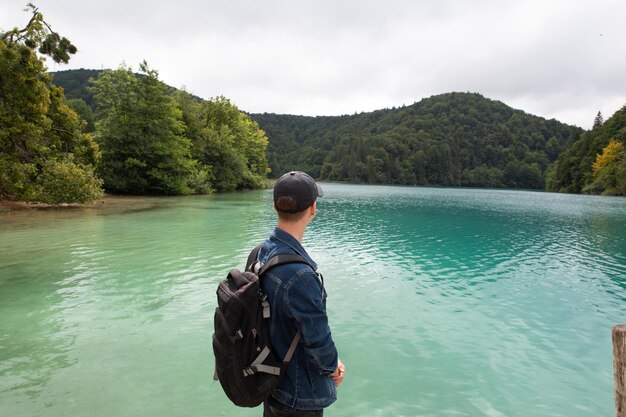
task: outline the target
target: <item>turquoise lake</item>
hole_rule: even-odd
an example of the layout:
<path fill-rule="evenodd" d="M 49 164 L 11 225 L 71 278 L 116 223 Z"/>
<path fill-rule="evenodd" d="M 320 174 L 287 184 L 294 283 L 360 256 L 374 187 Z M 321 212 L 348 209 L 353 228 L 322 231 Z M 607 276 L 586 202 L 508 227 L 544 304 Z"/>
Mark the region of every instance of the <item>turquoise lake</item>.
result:
<path fill-rule="evenodd" d="M 626 199 L 519 191 L 322 184 L 326 193 L 303 242 L 325 276 L 330 320 L 334 338 L 347 371 L 337 402 L 326 411 L 326 416 L 549 416 L 615 416 L 610 328 L 626 321 Z M 217 285 L 231 268 L 242 267 L 247 253 L 271 231 L 275 223 L 270 190 L 218 195 L 168 198 L 113 198 L 101 207 L 44 211 L 0 213 L 0 417 L 262 416 L 262 409 L 240 409 L 231 404 L 214 381 L 211 340 Z"/>

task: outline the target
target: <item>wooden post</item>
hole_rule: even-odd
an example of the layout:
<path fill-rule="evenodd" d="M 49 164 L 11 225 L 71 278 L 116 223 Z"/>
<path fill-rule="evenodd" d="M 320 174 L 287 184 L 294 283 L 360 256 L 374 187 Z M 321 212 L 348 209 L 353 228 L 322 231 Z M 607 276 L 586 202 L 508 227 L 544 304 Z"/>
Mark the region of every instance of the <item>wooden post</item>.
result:
<path fill-rule="evenodd" d="M 617 417 L 626 417 L 626 324 L 621 324 L 619 325 L 615 325 L 612 329 L 612 337 L 614 360 L 615 401 Z"/>

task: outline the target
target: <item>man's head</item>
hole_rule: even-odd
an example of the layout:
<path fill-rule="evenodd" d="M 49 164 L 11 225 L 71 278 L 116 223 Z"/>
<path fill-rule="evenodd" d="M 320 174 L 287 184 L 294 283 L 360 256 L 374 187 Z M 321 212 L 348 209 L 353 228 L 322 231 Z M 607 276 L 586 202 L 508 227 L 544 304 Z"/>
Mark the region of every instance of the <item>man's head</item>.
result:
<path fill-rule="evenodd" d="M 307 213 L 313 209 L 313 216 L 315 212 L 314 204 L 317 198 L 323 196 L 323 191 L 311 176 L 303 172 L 297 171 L 291 171 L 281 176 L 276 182 L 274 188 L 274 206 L 278 214 L 279 220 L 290 222 L 296 222 L 305 217 Z"/>

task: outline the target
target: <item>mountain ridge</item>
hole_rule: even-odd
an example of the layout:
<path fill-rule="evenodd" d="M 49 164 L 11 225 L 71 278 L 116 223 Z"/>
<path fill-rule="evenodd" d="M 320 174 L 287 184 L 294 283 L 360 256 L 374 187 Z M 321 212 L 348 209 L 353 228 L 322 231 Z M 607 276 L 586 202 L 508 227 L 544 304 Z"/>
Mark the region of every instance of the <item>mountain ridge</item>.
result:
<path fill-rule="evenodd" d="M 478 93 L 450 92 L 427 97 L 408 105 L 346 115 L 332 116 L 315 116 L 266 113 L 247 113 L 266 133 L 269 139 L 266 155 L 271 169 L 270 177 L 275 177 L 288 170 L 303 170 L 322 180 L 411 185 L 447 185 L 543 189 L 545 185 L 545 172 L 572 142 L 572 138 L 584 132 L 581 128 L 527 113 L 523 110 L 513 108 L 498 100 L 489 99 Z M 88 105 L 93 106 L 93 100 L 87 88 L 87 80 L 102 70 L 63 70 L 53 73 L 53 82 L 65 89 L 66 98 L 82 98 Z"/>
<path fill-rule="evenodd" d="M 270 139 L 267 151 L 268 161 L 274 171 L 282 172 L 292 169 L 303 169 L 325 180 L 344 180 L 352 182 L 416 185 L 454 185 L 526 188 L 543 188 L 545 171 L 556 158 L 568 145 L 573 134 L 583 132 L 580 128 L 529 114 L 522 110 L 514 109 L 500 101 L 488 99 L 477 93 L 453 92 L 430 96 L 410 105 L 343 116 L 298 116 L 267 113 L 251 113 L 250 117 L 258 123 Z"/>

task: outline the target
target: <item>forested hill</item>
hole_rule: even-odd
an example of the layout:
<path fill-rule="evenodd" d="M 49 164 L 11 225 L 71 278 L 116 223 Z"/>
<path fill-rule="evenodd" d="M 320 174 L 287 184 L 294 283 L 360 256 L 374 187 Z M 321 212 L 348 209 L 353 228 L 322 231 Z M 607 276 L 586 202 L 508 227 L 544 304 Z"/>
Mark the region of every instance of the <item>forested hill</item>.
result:
<path fill-rule="evenodd" d="M 555 160 L 583 131 L 556 121 L 533 116 L 477 94 L 467 93 L 448 93 L 424 99 L 412 105 L 352 115 L 315 117 L 269 114 L 250 114 L 268 136 L 269 144 L 266 152 L 271 171 L 270 176 L 277 176 L 288 170 L 297 169 L 307 171 L 319 179 L 367 183 L 418 185 L 455 185 L 544 189 L 546 170 Z M 80 98 L 93 108 L 93 99 L 87 89 L 89 77 L 96 78 L 100 71 L 80 69 L 53 73 L 53 82 L 64 88 L 66 97 L 73 99 Z"/>
<path fill-rule="evenodd" d="M 450 93 L 431 97 L 409 106 L 339 117 L 312 117 L 270 114 L 250 114 L 268 136 L 267 158 L 274 175 L 293 169 L 304 170 L 321 179 L 368 183 L 484 186 L 541 189 L 545 187 L 545 173 L 547 168 L 582 130 L 556 121 L 533 116 L 477 94 L 467 93 Z"/>
<path fill-rule="evenodd" d="M 89 92 L 90 82 L 89 84 L 89 79 L 97 79 L 98 77 L 104 70 L 82 69 L 56 71 L 51 73 L 53 79 L 53 83 L 58 86 L 63 88 L 65 96 L 69 99 L 82 99 L 94 112 L 96 108 L 96 104 L 94 100 L 93 94 Z M 174 87 L 168 86 L 170 92 L 177 90 Z M 200 98 L 193 95 L 190 95 L 198 100 L 202 100 Z M 135 74 L 139 77 L 144 76 L 141 74 Z"/>
<path fill-rule="evenodd" d="M 82 69 L 58 71 L 51 73 L 53 83 L 58 86 L 63 88 L 65 96 L 70 99 L 81 99 L 93 110 L 95 110 L 95 104 L 93 94 L 88 91 L 90 78 L 95 80 L 103 70 L 100 70 Z"/>

